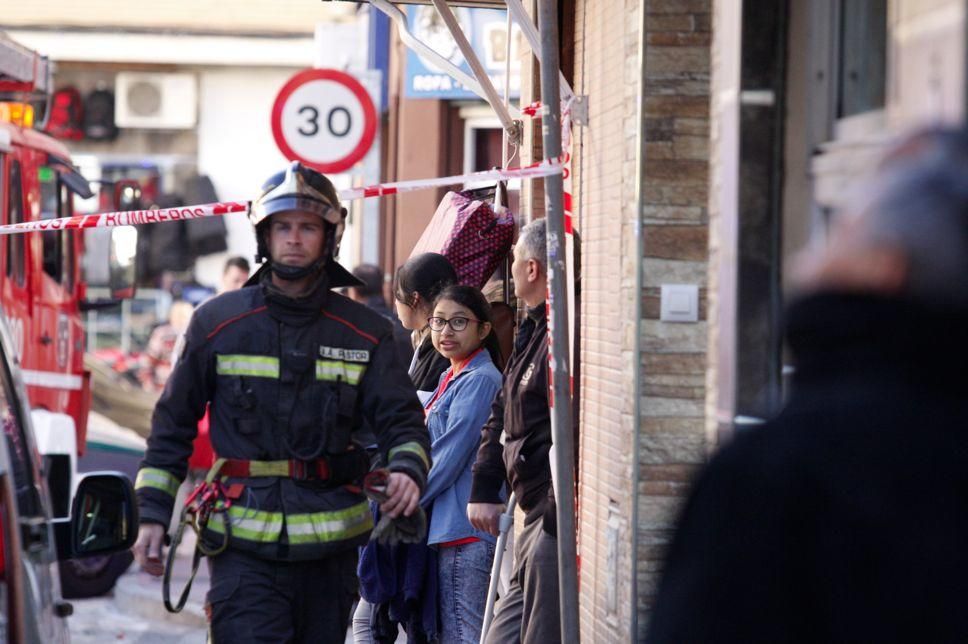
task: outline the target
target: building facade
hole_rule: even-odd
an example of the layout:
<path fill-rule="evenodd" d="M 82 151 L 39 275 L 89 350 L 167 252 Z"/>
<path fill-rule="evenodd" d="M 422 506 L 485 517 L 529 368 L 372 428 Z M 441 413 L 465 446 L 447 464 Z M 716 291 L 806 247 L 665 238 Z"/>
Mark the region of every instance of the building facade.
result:
<path fill-rule="evenodd" d="M 559 3 L 562 68 L 578 95 L 588 96 L 588 125 L 576 127 L 572 166 L 577 224 L 582 236 L 580 432 L 579 491 L 580 609 L 583 640 L 598 642 L 637 641 L 643 637 L 676 515 L 697 468 L 730 436 L 776 412 L 782 404 L 785 380 L 796 366 L 786 362 L 780 323 L 788 292 L 786 268 L 795 254 L 823 238 L 852 181 L 861 178 L 888 143 L 913 127 L 964 121 L 966 86 L 966 4 L 957 0 L 894 0 L 814 3 L 701 0 L 564 0 Z M 665 321 L 662 287 L 697 286 L 699 301 L 695 322 Z M 522 188 L 522 211 L 529 216 L 543 215 L 540 186 Z M 526 127 L 524 163 L 540 159 L 540 129 Z M 539 99 L 533 83 L 522 81 L 522 102 Z"/>

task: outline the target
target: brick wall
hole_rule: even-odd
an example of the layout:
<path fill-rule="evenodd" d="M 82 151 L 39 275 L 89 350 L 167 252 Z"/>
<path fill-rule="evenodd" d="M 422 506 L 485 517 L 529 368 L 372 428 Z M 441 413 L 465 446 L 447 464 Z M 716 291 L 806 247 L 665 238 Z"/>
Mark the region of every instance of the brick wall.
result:
<path fill-rule="evenodd" d="M 585 642 L 628 641 L 631 616 L 631 540 L 634 410 L 634 345 L 636 341 L 635 300 L 636 234 L 636 121 L 638 86 L 638 0 L 621 0 L 614 3 L 580 0 L 576 2 L 575 92 L 589 96 L 589 125 L 575 130 L 576 151 L 574 164 L 577 210 L 583 243 L 582 276 L 582 353 L 580 471 L 581 628 Z"/>
<path fill-rule="evenodd" d="M 637 568 L 638 626 L 642 635 L 674 519 L 695 467 L 705 459 L 705 386 L 707 335 L 706 293 L 708 246 L 708 188 L 711 15 L 711 0 L 653 0 L 647 3 L 644 93 L 645 143 L 642 298 L 641 345 L 641 415 L 638 456 L 640 465 Z M 688 283 L 700 285 L 699 323 L 675 324 L 658 320 L 658 294 L 662 283 Z"/>
<path fill-rule="evenodd" d="M 706 358 L 706 311 L 710 7 L 711 0 L 648 0 L 644 79 L 640 68 L 641 0 L 574 0 L 574 91 L 589 98 L 589 125 L 574 128 L 575 215 L 582 238 L 582 279 L 580 441 L 580 514 L 578 523 L 581 560 L 580 619 L 584 642 L 624 642 L 641 637 L 673 516 L 696 466 L 705 456 L 704 413 Z M 693 283 L 701 285 L 700 323 L 672 324 L 659 322 L 659 289 L 662 283 Z M 540 128 L 525 127 L 524 162 L 539 158 Z M 539 181 L 535 192 L 523 192 L 524 209 L 542 215 Z M 644 149 L 644 184 L 640 187 L 639 152 Z M 640 138 L 639 106 L 644 108 L 644 143 Z M 537 72 L 526 62 L 523 79 Z M 640 418 L 636 417 L 635 394 L 640 394 Z M 636 271 L 641 264 L 641 291 L 637 290 Z M 632 633 L 633 615 L 638 617 L 639 633 Z M 644 209 L 639 212 L 638 190 L 642 190 Z M 523 100 L 534 98 L 525 86 Z M 639 495 L 638 509 L 633 506 L 636 488 Z M 637 586 L 638 598 L 633 602 L 633 581 Z M 636 432 L 641 453 L 635 455 Z M 640 303 L 642 320 L 635 318 Z M 638 552 L 631 550 L 637 536 Z"/>
<path fill-rule="evenodd" d="M 589 96 L 590 124 L 577 132 L 575 172 L 583 247 L 583 280 L 581 442 L 581 614 L 583 635 L 590 641 L 629 641 L 633 610 L 642 631 L 674 513 L 695 467 L 704 457 L 704 411 L 707 327 L 704 303 L 699 324 L 671 324 L 659 322 L 659 287 L 664 283 L 697 283 L 705 300 L 708 237 L 707 218 L 710 18 L 708 1 L 651 1 L 646 19 L 645 79 L 641 74 L 639 55 L 641 21 L 639 0 L 610 3 L 576 1 L 575 91 Z M 638 212 L 639 106 L 644 92 L 644 211 Z M 639 432 L 639 480 L 633 483 L 635 431 Z M 633 485 L 639 486 L 638 526 L 633 526 Z M 641 420 L 635 419 L 635 370 L 638 370 Z M 635 273 L 642 252 L 642 292 L 636 292 Z M 632 571 L 637 569 L 637 600 L 632 606 Z M 636 298 L 641 298 L 642 320 L 635 320 Z M 638 552 L 632 554 L 633 530 L 637 530 Z M 636 228 L 641 224 L 642 248 L 637 247 Z M 637 342 L 641 361 L 635 364 Z"/>

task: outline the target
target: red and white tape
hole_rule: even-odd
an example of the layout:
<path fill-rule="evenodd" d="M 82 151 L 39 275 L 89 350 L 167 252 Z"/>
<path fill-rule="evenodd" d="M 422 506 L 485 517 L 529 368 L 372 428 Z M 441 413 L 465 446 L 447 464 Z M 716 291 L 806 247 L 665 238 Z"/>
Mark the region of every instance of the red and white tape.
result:
<path fill-rule="evenodd" d="M 174 208 L 127 211 L 81 215 L 4 225 L 0 225 L 0 235 L 78 229 L 85 229 L 169 222 L 225 215 L 230 213 L 249 212 L 250 202 L 221 202 L 217 203 Z M 494 181 L 514 179 L 539 178 L 565 172 L 564 164 L 567 160 L 564 156 L 558 159 L 545 160 L 523 168 L 506 170 L 498 169 L 437 178 L 402 181 L 348 189 L 339 191 L 339 198 L 344 201 L 384 196 L 430 188 L 453 185 L 475 181 Z"/>
<path fill-rule="evenodd" d="M 233 212 L 246 212 L 249 208 L 248 202 L 224 202 L 209 204 L 174 208 L 126 211 L 97 214 L 76 215 L 68 217 L 24 222 L 0 226 L 0 235 L 4 235 L 28 232 L 99 228 L 176 221 L 224 215 Z"/>
<path fill-rule="evenodd" d="M 547 159 L 522 168 L 505 170 L 497 169 L 439 178 L 402 181 L 349 189 L 338 192 L 341 200 L 351 200 L 389 195 L 435 187 L 440 187 L 475 181 L 502 181 L 512 179 L 523 179 L 540 178 L 556 174 L 561 174 L 564 170 L 564 157 L 556 159 Z"/>

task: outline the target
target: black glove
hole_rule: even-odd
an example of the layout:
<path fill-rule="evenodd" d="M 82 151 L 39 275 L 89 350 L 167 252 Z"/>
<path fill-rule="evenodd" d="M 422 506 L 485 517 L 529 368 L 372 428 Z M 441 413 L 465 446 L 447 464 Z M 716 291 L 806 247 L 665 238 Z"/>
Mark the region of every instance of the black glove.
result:
<path fill-rule="evenodd" d="M 417 509 L 409 516 L 400 516 L 393 518 L 388 514 L 382 513 L 369 539 L 375 540 L 382 545 L 394 545 L 402 543 L 421 543 L 427 534 L 427 520 L 423 509 L 418 505 Z M 368 473 L 364 480 L 364 490 L 367 496 L 379 505 L 387 501 L 386 487 L 389 479 L 389 471 L 385 469 L 378 469 Z"/>

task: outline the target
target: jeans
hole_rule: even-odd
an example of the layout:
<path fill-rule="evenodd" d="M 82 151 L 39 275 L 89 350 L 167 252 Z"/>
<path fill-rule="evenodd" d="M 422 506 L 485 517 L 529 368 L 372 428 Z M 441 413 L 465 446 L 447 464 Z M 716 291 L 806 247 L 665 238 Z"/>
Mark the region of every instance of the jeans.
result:
<path fill-rule="evenodd" d="M 477 644 L 480 637 L 492 562 L 495 550 L 494 544 L 486 541 L 479 541 L 468 544 L 438 548 L 439 575 L 438 602 L 440 626 L 439 644 Z"/>

